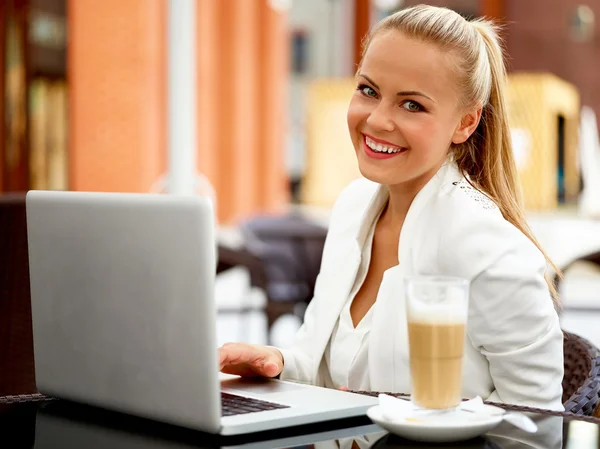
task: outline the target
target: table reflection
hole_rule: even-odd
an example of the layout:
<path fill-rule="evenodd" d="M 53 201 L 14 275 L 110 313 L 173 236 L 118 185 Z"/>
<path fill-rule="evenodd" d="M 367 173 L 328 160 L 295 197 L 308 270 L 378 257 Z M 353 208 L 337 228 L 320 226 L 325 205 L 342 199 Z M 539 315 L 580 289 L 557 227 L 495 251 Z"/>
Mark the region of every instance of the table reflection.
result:
<path fill-rule="evenodd" d="M 559 449 L 563 448 L 563 418 L 559 416 L 551 416 L 529 415 L 538 427 L 538 432 L 534 434 L 529 434 L 514 427 L 507 423 L 503 423 L 487 435 L 488 441 L 492 441 L 496 443 L 498 448 L 507 449 L 525 448 L 548 449 Z"/>
<path fill-rule="evenodd" d="M 297 434 L 284 429 L 261 438 L 256 435 L 239 436 L 236 441 L 223 441 L 221 437 L 155 423 L 150 426 L 146 420 L 133 421 L 120 415 L 93 412 L 84 418 L 78 413 L 48 413 L 43 409 L 38 411 L 35 421 L 35 440 L 34 449 L 74 448 L 149 449 L 221 448 L 245 448 L 348 449 L 417 448 L 458 449 L 515 449 L 519 448 L 560 449 L 599 449 L 599 425 L 563 417 L 537 414 L 529 414 L 539 428 L 537 434 L 528 434 L 507 423 L 502 424 L 483 437 L 463 442 L 443 444 L 420 443 L 406 440 L 382 430 L 376 425 L 351 426 L 316 432 L 313 427 Z"/>
<path fill-rule="evenodd" d="M 101 426 L 88 422 L 72 420 L 61 417 L 39 412 L 36 420 L 35 443 L 34 449 L 58 449 L 81 448 L 98 449 L 102 448 L 127 449 L 189 449 L 197 446 L 184 441 L 167 438 L 162 438 L 157 435 L 131 432 L 125 430 Z"/>
<path fill-rule="evenodd" d="M 459 448 L 468 449 L 526 449 L 530 448 L 541 449 L 596 449 L 600 448 L 599 428 L 596 424 L 580 421 L 564 421 L 564 417 L 533 414 L 528 414 L 538 426 L 538 432 L 534 434 L 529 434 L 516 428 L 508 423 L 503 423 L 491 432 L 482 437 L 464 442 L 442 444 L 422 443 L 410 441 L 386 432 L 378 432 L 358 437 L 346 438 L 314 444 L 314 449 L 327 449 L 331 448 L 350 449 L 367 449 L 400 448 L 405 449 L 420 448 L 455 449 Z"/>

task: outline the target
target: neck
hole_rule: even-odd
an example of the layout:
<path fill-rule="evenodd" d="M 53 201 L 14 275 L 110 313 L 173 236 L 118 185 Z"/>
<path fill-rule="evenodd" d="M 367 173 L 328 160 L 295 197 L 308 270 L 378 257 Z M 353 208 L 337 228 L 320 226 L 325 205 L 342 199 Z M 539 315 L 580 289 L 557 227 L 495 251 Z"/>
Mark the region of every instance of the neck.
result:
<path fill-rule="evenodd" d="M 381 218 L 383 220 L 393 228 L 400 230 L 403 224 L 410 207 L 414 199 L 419 192 L 434 176 L 439 168 L 438 168 L 419 177 L 410 181 L 400 184 L 387 186 L 389 197 L 386 208 Z"/>
<path fill-rule="evenodd" d="M 417 194 L 420 189 L 417 190 L 405 185 L 394 185 L 392 186 L 387 186 L 389 195 L 388 203 L 384 212 L 382 215 L 382 219 L 393 228 L 401 228 L 405 218 L 412 203 Z"/>

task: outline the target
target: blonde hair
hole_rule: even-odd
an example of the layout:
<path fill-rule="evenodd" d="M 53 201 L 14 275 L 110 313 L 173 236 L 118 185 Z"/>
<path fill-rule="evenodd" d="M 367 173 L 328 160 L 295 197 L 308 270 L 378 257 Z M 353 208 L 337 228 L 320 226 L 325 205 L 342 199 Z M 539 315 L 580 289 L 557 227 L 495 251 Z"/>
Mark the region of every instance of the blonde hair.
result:
<path fill-rule="evenodd" d="M 504 217 L 532 241 L 545 257 L 547 262 L 560 277 L 560 272 L 535 238 L 526 222 L 521 196 L 516 166 L 514 161 L 504 91 L 507 79 L 503 51 L 498 34 L 499 27 L 485 19 L 469 21 L 450 9 L 425 5 L 419 5 L 399 11 L 385 18 L 374 27 L 363 43 L 363 57 L 375 35 L 382 32 L 394 30 L 423 41 L 435 44 L 455 57 L 454 69 L 463 100 L 460 106 L 464 108 L 482 106 L 482 113 L 479 125 L 467 141 L 461 144 L 452 144 L 451 149 L 458 167 L 471 183 L 496 203 Z M 546 279 L 553 298 L 558 306 L 558 295 L 553 281 Z"/>

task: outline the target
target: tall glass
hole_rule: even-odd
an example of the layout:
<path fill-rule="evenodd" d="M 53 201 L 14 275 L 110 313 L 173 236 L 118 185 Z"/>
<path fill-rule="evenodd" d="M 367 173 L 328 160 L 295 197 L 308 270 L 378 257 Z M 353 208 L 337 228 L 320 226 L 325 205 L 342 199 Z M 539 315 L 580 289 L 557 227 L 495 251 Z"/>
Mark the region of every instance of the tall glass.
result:
<path fill-rule="evenodd" d="M 411 381 L 412 387 L 411 399 L 416 406 L 427 409 L 451 409 L 460 404 L 461 397 L 463 353 L 468 311 L 469 281 L 460 278 L 439 276 L 416 276 L 405 279 L 405 291 L 409 344 Z"/>

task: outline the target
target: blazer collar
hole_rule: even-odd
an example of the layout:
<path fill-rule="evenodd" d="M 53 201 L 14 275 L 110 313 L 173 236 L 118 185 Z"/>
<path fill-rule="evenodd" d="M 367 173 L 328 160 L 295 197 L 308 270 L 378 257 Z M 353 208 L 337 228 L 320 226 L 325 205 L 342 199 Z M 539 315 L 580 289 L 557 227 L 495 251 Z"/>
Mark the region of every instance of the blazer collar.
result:
<path fill-rule="evenodd" d="M 426 204 L 444 186 L 449 184 L 453 181 L 462 180 L 463 176 L 451 156 L 448 159 L 426 185 L 418 192 L 410 206 L 402 228 L 400 239 L 400 243 L 409 242 L 407 237 L 411 234 L 418 217 Z M 354 228 L 354 238 L 358 249 L 362 248 L 366 236 L 373 222 L 389 198 L 389 192 L 385 185 L 377 184 L 377 186 L 372 192 L 368 201 L 368 205 L 361 214 Z M 399 244 L 399 259 L 402 261 L 400 249 L 403 245 Z M 405 255 L 407 251 L 402 251 Z"/>
<path fill-rule="evenodd" d="M 364 246 L 365 242 L 373 223 L 378 217 L 389 198 L 389 193 L 386 187 L 380 184 L 379 184 L 371 198 L 367 207 L 362 213 L 360 217 L 359 224 L 355 238 L 358 248 L 362 248 Z"/>

